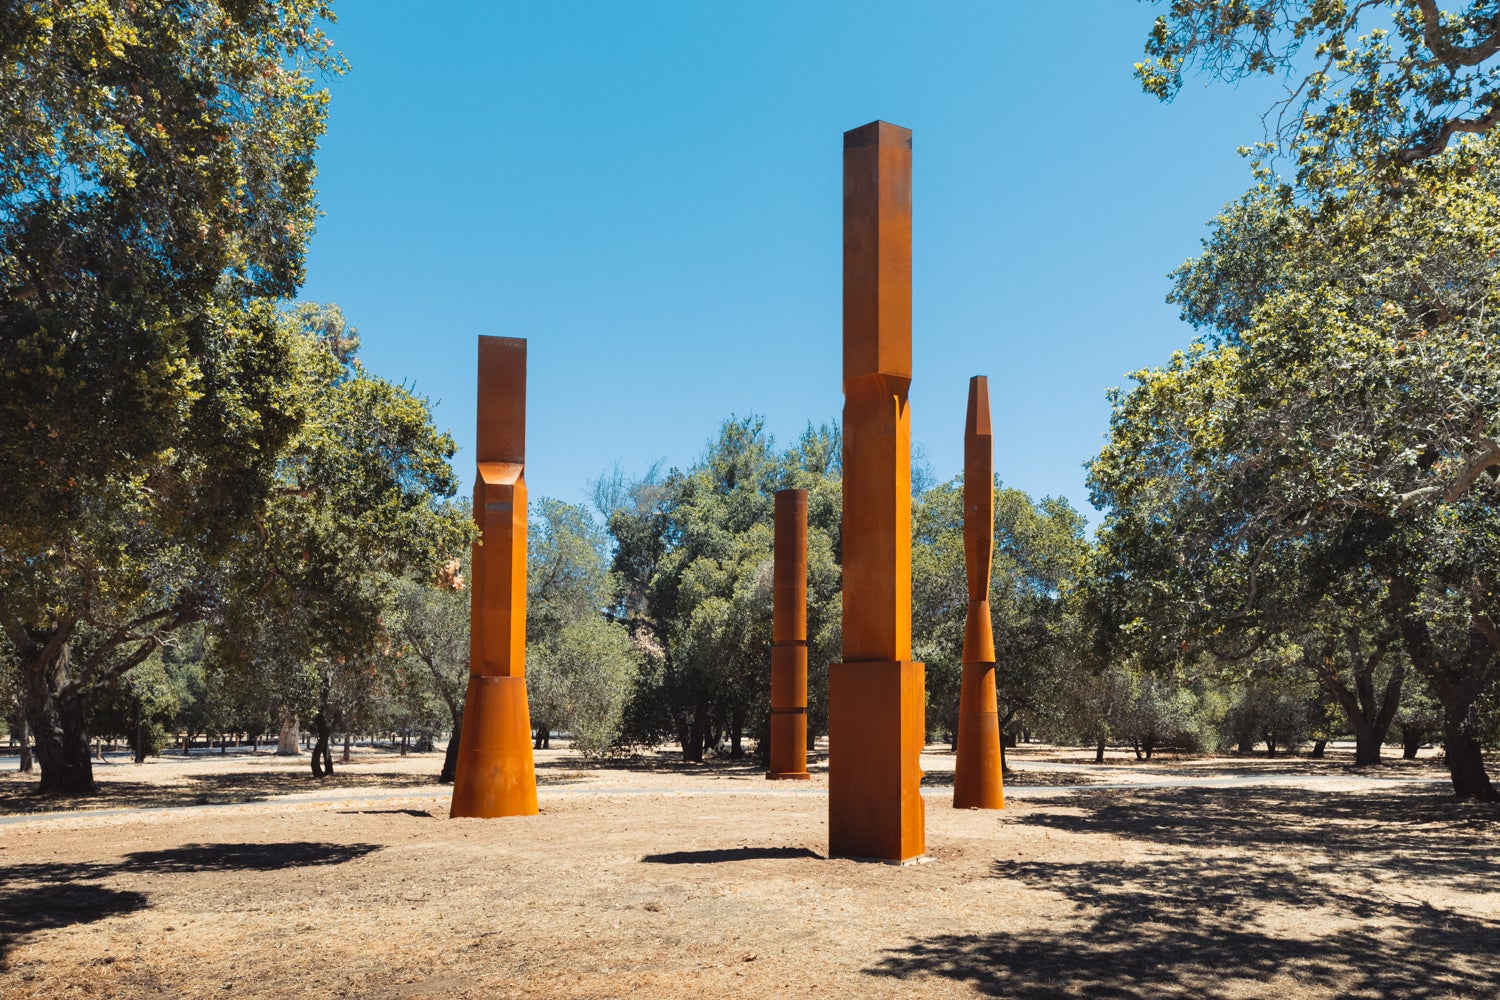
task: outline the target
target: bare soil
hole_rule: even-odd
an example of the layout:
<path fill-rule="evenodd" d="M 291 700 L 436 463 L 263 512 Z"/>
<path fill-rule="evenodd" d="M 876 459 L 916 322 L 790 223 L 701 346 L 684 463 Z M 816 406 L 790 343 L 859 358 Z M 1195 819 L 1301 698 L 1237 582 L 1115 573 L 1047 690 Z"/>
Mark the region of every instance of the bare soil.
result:
<path fill-rule="evenodd" d="M 955 811 L 944 786 L 954 758 L 935 746 L 925 756 L 928 862 L 901 867 L 826 858 L 826 766 L 815 760 L 812 782 L 770 782 L 750 763 L 684 765 L 665 754 L 597 764 L 563 749 L 537 753 L 541 816 L 500 820 L 447 820 L 448 790 L 432 781 L 442 757 L 361 752 L 331 780 L 313 781 L 303 760 L 228 754 L 96 767 L 104 794 L 79 804 L 29 795 L 33 777 L 0 775 L 0 998 L 17 997 L 814 997 L 1487 998 L 1500 995 L 1500 807 L 1454 804 L 1433 759 L 1356 771 L 1334 750 L 1328 759 L 1176 759 L 1091 765 L 1091 754 L 1043 747 L 1012 751 L 1006 810 Z"/>

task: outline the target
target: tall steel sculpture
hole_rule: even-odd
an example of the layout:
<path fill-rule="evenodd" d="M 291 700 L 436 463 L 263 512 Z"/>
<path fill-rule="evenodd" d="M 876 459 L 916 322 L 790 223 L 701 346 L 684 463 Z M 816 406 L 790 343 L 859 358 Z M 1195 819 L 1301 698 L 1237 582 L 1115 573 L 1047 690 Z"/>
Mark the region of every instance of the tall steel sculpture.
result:
<path fill-rule="evenodd" d="M 538 814 L 538 806 L 525 680 L 526 554 L 527 510 L 525 479 L 526 340 L 481 336 L 478 349 L 477 477 L 473 511 L 482 536 L 474 549 L 471 576 L 471 636 L 470 669 L 450 817 L 491 817 Z"/>
<path fill-rule="evenodd" d="M 911 131 L 879 120 L 844 134 L 843 525 L 843 662 L 830 667 L 829 713 L 830 743 L 829 826 L 830 855 L 901 862 L 919 858 L 926 850 L 919 756 L 925 739 L 924 664 L 911 660 L 911 534 L 909 385 L 911 377 Z"/>
<path fill-rule="evenodd" d="M 775 493 L 773 584 L 773 640 L 771 674 L 770 764 L 767 779 L 809 780 L 806 761 L 807 681 L 807 490 L 787 489 Z"/>
<path fill-rule="evenodd" d="M 995 672 L 996 661 L 988 596 L 992 569 L 994 502 L 992 434 L 987 379 L 976 375 L 970 380 L 964 442 L 964 546 L 969 598 L 963 649 L 954 798 L 955 808 L 1000 809 L 1004 804 L 1001 750 Z"/>

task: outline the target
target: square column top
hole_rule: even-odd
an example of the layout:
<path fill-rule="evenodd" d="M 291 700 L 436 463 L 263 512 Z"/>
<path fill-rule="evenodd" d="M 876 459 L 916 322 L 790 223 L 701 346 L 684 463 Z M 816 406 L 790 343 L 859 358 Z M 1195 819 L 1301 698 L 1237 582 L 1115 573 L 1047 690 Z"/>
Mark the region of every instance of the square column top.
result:
<path fill-rule="evenodd" d="M 851 380 L 878 375 L 904 382 L 911 379 L 911 309 L 912 131 L 880 120 L 845 132 L 843 160 L 844 204 L 843 375 L 846 387 Z"/>
<path fill-rule="evenodd" d="M 503 463 L 523 466 L 525 459 L 526 373 L 527 343 L 525 339 L 481 335 L 478 339 L 478 377 L 476 461 L 480 463 Z"/>

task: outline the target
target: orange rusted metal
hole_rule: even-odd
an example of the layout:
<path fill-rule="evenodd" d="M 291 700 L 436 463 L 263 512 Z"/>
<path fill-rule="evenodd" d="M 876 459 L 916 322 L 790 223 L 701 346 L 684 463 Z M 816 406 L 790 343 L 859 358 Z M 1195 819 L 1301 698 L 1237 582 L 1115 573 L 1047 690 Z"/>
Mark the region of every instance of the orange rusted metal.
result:
<path fill-rule="evenodd" d="M 999 809 L 1004 807 L 1002 764 L 995 675 L 995 654 L 988 596 L 992 564 L 994 527 L 993 447 L 987 379 L 976 375 L 970 380 L 964 443 L 964 545 L 969 597 L 963 651 L 954 801 L 955 808 Z"/>
<path fill-rule="evenodd" d="M 844 139 L 843 528 L 843 662 L 829 667 L 830 759 L 829 826 L 830 855 L 897 862 L 914 860 L 925 852 L 924 808 L 920 794 L 920 755 L 925 739 L 924 664 L 911 660 L 911 534 L 909 386 L 911 375 L 911 131 L 879 120 L 845 133 Z"/>
<path fill-rule="evenodd" d="M 476 450 L 478 470 L 473 509 L 482 536 L 473 553 L 471 588 L 471 648 L 470 669 L 450 817 L 493 817 L 537 814 L 538 808 L 525 680 L 526 550 L 527 510 L 525 479 L 526 340 L 483 336 L 479 338 L 478 412 Z"/>
<path fill-rule="evenodd" d="M 771 673 L 770 766 L 767 779 L 809 780 L 806 764 L 807 672 L 807 490 L 787 489 L 775 493 L 773 581 L 773 640 Z"/>

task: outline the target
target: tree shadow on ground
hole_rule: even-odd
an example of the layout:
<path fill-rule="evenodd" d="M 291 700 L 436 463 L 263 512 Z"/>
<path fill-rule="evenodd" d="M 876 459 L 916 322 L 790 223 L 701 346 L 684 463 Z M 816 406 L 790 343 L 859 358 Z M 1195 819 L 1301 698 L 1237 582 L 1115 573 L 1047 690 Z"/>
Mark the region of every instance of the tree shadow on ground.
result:
<path fill-rule="evenodd" d="M 809 859 L 822 860 L 822 856 L 806 848 L 778 847 L 738 847 L 740 848 L 674 852 L 646 855 L 641 858 L 641 863 L 662 864 L 711 864 L 746 861 L 767 860 Z"/>
<path fill-rule="evenodd" d="M 164 850 L 135 852 L 110 862 L 8 864 L 4 869 L 4 885 L 0 887 L 0 972 L 7 967 L 9 951 L 25 934 L 83 923 L 144 909 L 150 904 L 146 895 L 89 883 L 121 874 L 145 872 L 175 874 L 269 871 L 346 863 L 380 849 L 380 845 L 288 842 L 264 844 L 243 843 L 189 844 Z"/>
<path fill-rule="evenodd" d="M 346 789 L 377 788 L 398 790 L 437 786 L 436 776 L 399 772 L 337 771 L 331 776 L 319 779 L 305 772 L 252 770 L 190 775 L 183 784 L 162 784 L 114 779 L 106 773 L 98 776 L 98 792 L 89 796 L 42 794 L 29 789 L 0 789 L 0 814 L 25 814 L 117 808 L 175 808 L 191 806 L 233 804 L 263 801 L 277 796 Z"/>
<path fill-rule="evenodd" d="M 564 769 L 576 771 L 582 768 L 605 771 L 626 771 L 648 773 L 733 776 L 738 777 L 763 776 L 767 769 L 752 756 L 739 758 L 708 756 L 701 764 L 683 760 L 680 753 L 669 752 L 660 754 L 634 754 L 583 760 L 574 758 L 537 762 L 536 767 L 539 772 L 545 769 Z"/>
<path fill-rule="evenodd" d="M 1297 849 L 1326 855 L 1329 865 L 1356 863 L 1364 877 L 1439 879 L 1449 887 L 1475 892 L 1493 891 L 1500 883 L 1500 853 L 1494 849 L 1494 836 L 1500 829 L 1500 804 L 1461 803 L 1419 786 L 1367 792 L 1333 792 L 1275 788 L 1206 789 L 1196 788 L 1146 791 L 1080 792 L 1048 804 L 1062 808 L 1028 817 L 1025 824 L 1074 833 L 1096 833 L 1184 848 L 1267 851 Z"/>
<path fill-rule="evenodd" d="M 118 890 L 96 885 L 45 884 L 20 887 L 8 885 L 0 888 L 0 973 L 8 971 L 10 951 L 22 937 L 33 932 L 58 929 L 144 909 L 148 904 L 147 896 L 139 892 Z"/>
<path fill-rule="evenodd" d="M 294 868 L 342 864 L 362 857 L 380 849 L 381 844 L 338 844 L 311 842 L 190 844 L 158 851 L 134 852 L 114 861 L 59 863 L 28 863 L 7 865 L 4 870 L 7 882 L 70 883 L 108 878 L 119 874 L 224 872 L 235 871 L 276 871 Z"/>
<path fill-rule="evenodd" d="M 887 951 L 869 973 L 900 978 L 938 977 L 963 983 L 983 994 L 1029 1000 L 1066 996 L 1227 1000 L 1247 996 L 1386 998 L 1492 998 L 1500 993 L 1500 917 L 1492 902 L 1500 866 L 1492 846 L 1500 812 L 1470 809 L 1419 791 L 1343 794 L 1256 789 L 1226 791 L 1186 789 L 1123 795 L 1085 792 L 1017 823 L 1018 833 L 1032 827 L 1100 835 L 1099 842 L 1138 853 L 1143 842 L 1156 848 L 1156 856 L 1131 860 L 996 862 L 990 877 L 1061 895 L 1074 905 L 1071 918 L 1005 935 L 933 935 Z"/>
<path fill-rule="evenodd" d="M 1043 929 L 983 936 L 938 935 L 890 951 L 870 972 L 904 979 L 935 976 L 962 982 L 987 995 L 1026 1000 L 1071 996 L 1100 998 L 1224 998 L 1281 993 L 1289 997 L 1408 998 L 1493 998 L 1500 989 L 1500 922 L 1442 909 L 1367 885 L 1341 893 L 1302 869 L 1261 863 L 1174 859 L 1153 862 L 1014 865 L 997 869 L 996 876 L 1065 895 L 1077 905 L 1077 919 Z M 1281 922 L 1273 929 L 1258 925 L 1272 913 Z M 1276 978 L 1298 984 L 1290 989 L 1271 987 Z"/>
<path fill-rule="evenodd" d="M 1084 773 L 1027 770 L 1023 768 L 1006 770 L 1003 775 L 1003 786 L 1008 787 L 1068 787 L 1100 784 L 1103 779 Z M 937 787 L 952 788 L 956 774 L 950 770 L 924 772 L 921 782 L 922 787 Z"/>
<path fill-rule="evenodd" d="M 1407 761 L 1388 748 L 1377 765 L 1355 766 L 1352 753 L 1337 751 L 1323 758 L 1316 758 L 1307 753 L 1267 755 L 1259 751 L 1246 755 L 1158 754 L 1149 760 L 1115 756 L 1100 762 L 1074 755 L 1031 751 L 1011 752 L 1019 763 L 1059 764 L 1087 771 L 1133 770 L 1168 777 L 1194 777 L 1267 776 L 1273 775 L 1375 778 L 1387 777 L 1448 779 L 1449 772 L 1442 756 L 1429 756 Z M 1486 762 L 1491 771 L 1500 766 L 1500 755 L 1486 753 Z"/>

